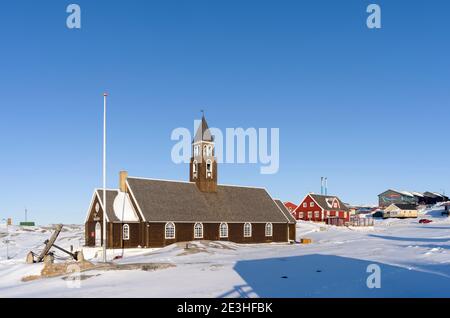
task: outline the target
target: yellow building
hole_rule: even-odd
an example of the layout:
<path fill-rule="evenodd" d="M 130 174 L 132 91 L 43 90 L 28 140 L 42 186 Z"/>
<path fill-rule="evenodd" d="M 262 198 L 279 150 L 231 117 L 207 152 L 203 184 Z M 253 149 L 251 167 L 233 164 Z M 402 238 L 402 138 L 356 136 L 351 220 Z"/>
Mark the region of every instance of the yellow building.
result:
<path fill-rule="evenodd" d="M 391 205 L 387 207 L 384 211 L 383 218 L 417 218 L 418 216 L 417 206 L 413 204 L 391 204 Z"/>

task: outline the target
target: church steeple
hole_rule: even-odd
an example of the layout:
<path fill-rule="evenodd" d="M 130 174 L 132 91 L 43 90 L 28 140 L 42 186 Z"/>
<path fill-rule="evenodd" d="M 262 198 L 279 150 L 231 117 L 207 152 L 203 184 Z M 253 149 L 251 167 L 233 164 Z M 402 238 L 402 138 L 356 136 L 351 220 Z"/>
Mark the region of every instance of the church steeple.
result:
<path fill-rule="evenodd" d="M 215 156 L 215 150 L 214 139 L 211 133 L 204 114 L 203 114 L 201 122 L 192 143 L 192 154 L 190 166 L 190 181 L 195 182 L 200 191 L 205 192 L 217 192 L 217 164 Z"/>

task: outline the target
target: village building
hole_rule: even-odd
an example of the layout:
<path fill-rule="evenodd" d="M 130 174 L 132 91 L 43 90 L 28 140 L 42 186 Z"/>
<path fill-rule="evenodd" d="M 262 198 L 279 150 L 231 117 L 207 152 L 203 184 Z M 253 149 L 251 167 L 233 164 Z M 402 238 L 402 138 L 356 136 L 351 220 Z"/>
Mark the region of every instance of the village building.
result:
<path fill-rule="evenodd" d="M 392 204 L 384 210 L 383 214 L 383 218 L 417 218 L 418 216 L 417 205 L 413 204 L 400 204 L 396 203 L 398 204 Z"/>
<path fill-rule="evenodd" d="M 423 193 L 414 191 L 400 191 L 390 189 L 378 195 L 379 199 L 379 207 L 383 207 L 382 208 L 390 206 L 392 204 L 404 204 L 427 205 L 433 205 L 442 202 L 448 201 L 450 199 L 448 197 L 442 194 L 435 192 L 430 192 L 428 191 Z"/>
<path fill-rule="evenodd" d="M 284 205 L 291 214 L 293 214 L 295 210 L 298 206 L 291 202 L 285 202 Z"/>
<path fill-rule="evenodd" d="M 296 222 L 287 210 L 282 208 L 283 204 L 274 200 L 264 188 L 227 185 L 218 184 L 218 168 L 215 155 L 215 146 L 213 137 L 210 132 L 204 115 L 201 124 L 192 143 L 192 155 L 190 163 L 190 178 L 187 182 L 130 177 L 127 172 L 120 172 L 119 189 L 107 189 L 105 207 L 102 189 L 96 189 L 93 194 L 85 222 L 85 246 L 103 246 L 103 213 L 106 213 L 106 246 L 110 248 L 161 247 L 175 243 L 199 240 L 222 240 L 240 243 L 253 243 L 286 242 L 295 240 L 295 232 Z"/>
<path fill-rule="evenodd" d="M 341 220 L 341 223 L 349 222 L 350 218 L 350 209 L 336 196 L 313 194 L 315 193 L 310 193 L 303 199 L 294 212 L 294 215 L 297 220 L 320 222 L 329 222 L 330 219 L 334 219 Z"/>
<path fill-rule="evenodd" d="M 379 207 L 387 207 L 391 205 L 392 204 L 413 204 L 417 205 L 419 200 L 418 197 L 415 196 L 411 193 L 404 191 L 399 191 L 390 189 L 378 195 L 379 201 Z"/>
<path fill-rule="evenodd" d="M 447 202 L 449 199 L 448 197 L 442 194 L 435 192 L 428 192 L 428 191 L 423 193 L 424 199 L 424 204 L 427 205 L 432 205 L 443 202 Z"/>

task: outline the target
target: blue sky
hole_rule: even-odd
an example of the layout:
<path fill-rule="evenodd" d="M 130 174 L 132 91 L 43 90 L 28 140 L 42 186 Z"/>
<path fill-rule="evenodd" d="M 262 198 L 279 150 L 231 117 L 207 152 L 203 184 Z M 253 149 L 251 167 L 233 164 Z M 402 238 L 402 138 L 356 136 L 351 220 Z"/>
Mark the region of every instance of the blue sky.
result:
<path fill-rule="evenodd" d="M 449 180 L 450 50 L 448 13 L 450 9 L 449 1 L 301 1 L 235 0 L 93 1 L 75 0 L 82 8 L 82 30 L 69 30 L 65 25 L 69 0 L 25 1 L 2 2 L 0 13 L 0 148 L 1 183 L 0 217 L 13 216 L 15 223 L 22 219 L 25 206 L 29 211 L 29 218 L 41 224 L 61 222 L 83 223 L 93 188 L 101 186 L 102 92 L 109 91 L 109 112 L 108 187 L 117 187 L 119 169 L 125 169 L 134 176 L 168 179 L 188 180 L 188 166 L 173 164 L 170 154 L 174 142 L 169 139 L 173 128 L 191 127 L 204 108 L 210 126 L 221 128 L 233 127 L 280 128 L 280 171 L 273 175 L 260 175 L 258 165 L 220 165 L 219 183 L 265 186 L 274 197 L 297 202 L 309 191 L 320 192 L 320 176 L 328 176 L 330 192 L 351 203 L 376 203 L 378 193 L 388 188 L 450 192 Z M 369 30 L 366 26 L 366 6 L 373 2 L 382 7 L 382 30 Z"/>

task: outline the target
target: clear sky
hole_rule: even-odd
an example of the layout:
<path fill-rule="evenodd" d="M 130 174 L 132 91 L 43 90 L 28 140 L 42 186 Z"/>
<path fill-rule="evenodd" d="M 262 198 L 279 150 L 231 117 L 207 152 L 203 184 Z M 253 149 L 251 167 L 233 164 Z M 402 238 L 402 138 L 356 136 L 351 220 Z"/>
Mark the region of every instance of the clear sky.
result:
<path fill-rule="evenodd" d="M 351 203 L 377 203 L 377 194 L 388 188 L 422 191 L 450 191 L 449 147 L 450 113 L 450 3 L 446 1 L 364 1 L 358 0 L 326 1 L 224 0 L 158 1 L 19 0 L 3 2 L 0 7 L 0 168 L 0 218 L 12 216 L 15 222 L 22 220 L 25 206 L 29 211 L 29 218 L 43 224 L 60 222 L 83 223 L 93 189 L 101 186 L 102 92 L 109 91 L 109 112 L 108 187 L 117 187 L 119 170 L 124 169 L 134 176 L 167 179 L 188 180 L 188 166 L 173 164 L 170 154 L 174 143 L 170 138 L 173 128 L 191 126 L 200 116 L 199 109 L 205 109 L 209 125 L 220 128 L 235 127 L 280 128 L 280 171 L 273 175 L 261 175 L 258 165 L 220 165 L 219 183 L 264 186 L 276 198 L 298 202 L 308 192 L 320 192 L 320 176 L 329 176 L 329 192 Z M 66 26 L 66 6 L 72 2 L 81 5 L 82 30 L 69 30 Z M 369 30 L 366 25 L 366 6 L 371 3 L 381 4 L 382 30 Z"/>

